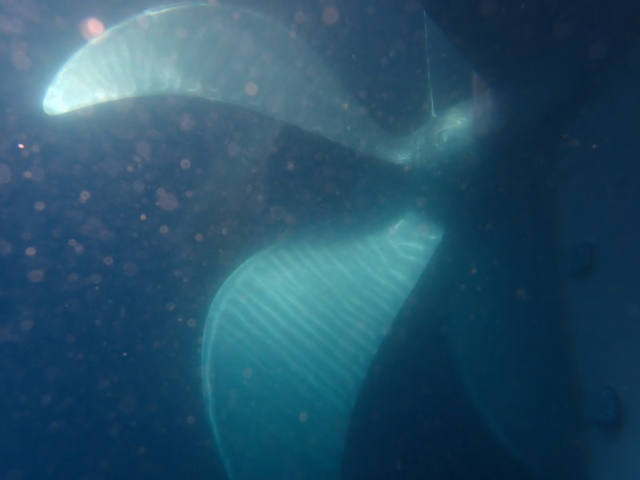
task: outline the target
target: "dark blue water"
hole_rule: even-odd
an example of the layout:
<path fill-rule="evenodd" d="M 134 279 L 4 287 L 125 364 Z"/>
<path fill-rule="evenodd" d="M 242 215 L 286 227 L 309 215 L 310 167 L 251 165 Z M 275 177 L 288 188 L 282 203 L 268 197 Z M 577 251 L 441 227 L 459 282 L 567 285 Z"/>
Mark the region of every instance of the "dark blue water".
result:
<path fill-rule="evenodd" d="M 201 338 L 208 306 L 222 281 L 250 254 L 291 233 L 347 216 L 355 225 L 379 221 L 403 206 L 409 189 L 419 187 L 402 168 L 390 167 L 292 127 L 284 127 L 260 160 L 260 168 L 242 174 L 242 188 L 234 188 L 237 177 L 224 166 L 235 147 L 248 138 L 247 113 L 193 99 L 146 98 L 99 106 L 86 113 L 49 118 L 41 110 L 41 98 L 54 72 L 83 42 L 77 26 L 87 16 L 98 16 L 109 26 L 158 3 L 137 1 L 45 2 L 12 0 L 0 6 L 0 479 L 224 478 L 202 399 L 200 373 Z M 556 433 L 574 425 L 574 388 L 562 383 L 573 375 L 563 341 L 547 342 L 561 323 L 556 194 L 557 171 L 549 153 L 557 143 L 557 135 L 542 129 L 513 135 L 528 148 L 523 151 L 501 137 L 482 145 L 493 159 L 466 182 L 432 188 L 425 209 L 449 224 L 448 237 L 398 318 L 398 326 L 384 344 L 363 387 L 348 436 L 344 478 L 432 478 L 461 479 L 538 478 L 517 451 L 556 441 L 568 472 L 583 453 L 583 440 L 558 439 Z M 282 1 L 261 7 L 286 23 L 298 9 L 310 12 L 310 25 L 301 33 L 340 72 L 350 92 L 368 91 L 371 112 L 392 132 L 405 133 L 418 125 L 426 95 L 419 4 L 340 2 L 340 22 L 328 33 L 318 19 L 323 3 Z M 504 388 L 498 410 L 505 413 L 526 401 L 529 384 L 544 377 L 543 406 L 550 392 L 560 392 L 550 408 L 514 408 L 518 413 L 534 411 L 550 421 L 548 431 L 533 433 L 515 426 L 512 440 L 500 439 L 460 373 L 457 361 L 489 371 L 496 366 L 524 383 L 507 388 L 491 375 L 478 374 L 477 396 Z M 471 92 L 470 78 L 453 55 L 433 56 L 435 105 L 446 106 Z M 451 322 L 452 304 L 487 317 L 506 310 L 515 327 L 505 329 L 499 321 L 477 334 L 470 324 Z M 550 349 L 538 356 L 536 339 Z M 494 306 L 485 299 L 505 298 L 503 305 Z"/>
<path fill-rule="evenodd" d="M 100 107 L 90 116 L 46 117 L 39 104 L 53 73 L 83 41 L 77 25 L 88 16 L 97 16 L 109 25 L 157 4 L 146 2 L 60 2 L 55 5 L 16 1 L 3 4 L 1 96 L 2 122 L 1 161 L 8 169 L 1 186 L 0 333 L 2 394 L 0 400 L 0 479 L 66 478 L 223 478 L 202 400 L 200 378 L 200 340 L 207 308 L 219 284 L 249 254 L 290 230 L 329 219 L 345 210 L 343 196 L 359 185 L 362 169 L 352 153 L 289 128 L 280 135 L 276 154 L 264 153 L 273 167 L 248 179 L 268 190 L 270 202 L 263 204 L 244 191 L 229 189 L 222 161 L 231 137 L 242 135 L 244 115 L 193 100 L 156 98 Z M 372 79 L 362 70 L 353 88 L 391 89 L 400 98 L 404 84 L 422 95 L 422 79 Z M 367 50 L 356 46 L 368 41 L 344 26 L 339 32 L 368 64 Z M 274 5 L 274 12 L 288 16 L 292 7 Z M 292 160 L 304 166 L 289 174 L 286 165 Z M 337 66 L 349 56 L 336 50 Z M 178 128 L 184 119 L 194 126 L 187 130 Z M 325 164 L 307 160 L 321 153 Z M 388 101 L 384 108 L 400 108 Z M 168 202 L 158 207 L 161 196 Z"/>

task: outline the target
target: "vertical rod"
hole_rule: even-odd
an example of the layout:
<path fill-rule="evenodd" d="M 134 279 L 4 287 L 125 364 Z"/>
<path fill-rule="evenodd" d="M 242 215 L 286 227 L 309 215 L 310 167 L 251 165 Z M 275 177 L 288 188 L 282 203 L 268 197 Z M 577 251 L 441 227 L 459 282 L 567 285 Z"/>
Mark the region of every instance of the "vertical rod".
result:
<path fill-rule="evenodd" d="M 423 10 L 424 25 L 425 43 L 425 53 L 427 74 L 428 92 L 430 102 L 431 116 L 433 117 L 437 117 L 435 110 L 433 96 L 433 91 L 431 79 L 431 73 L 429 55 L 428 32 L 428 19 L 427 15 L 426 10 Z"/>

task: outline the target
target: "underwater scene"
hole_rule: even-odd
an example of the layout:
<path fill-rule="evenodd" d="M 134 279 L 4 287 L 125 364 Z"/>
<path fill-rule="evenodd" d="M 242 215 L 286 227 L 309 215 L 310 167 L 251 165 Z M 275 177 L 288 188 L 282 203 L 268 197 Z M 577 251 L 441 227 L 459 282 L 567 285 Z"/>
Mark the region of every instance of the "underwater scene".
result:
<path fill-rule="evenodd" d="M 640 475 L 640 95 L 640 3 L 621 0 L 515 2 L 510 0 L 221 0 L 169 3 L 156 0 L 0 0 L 0 480 L 62 479 L 379 480 L 636 480 Z"/>

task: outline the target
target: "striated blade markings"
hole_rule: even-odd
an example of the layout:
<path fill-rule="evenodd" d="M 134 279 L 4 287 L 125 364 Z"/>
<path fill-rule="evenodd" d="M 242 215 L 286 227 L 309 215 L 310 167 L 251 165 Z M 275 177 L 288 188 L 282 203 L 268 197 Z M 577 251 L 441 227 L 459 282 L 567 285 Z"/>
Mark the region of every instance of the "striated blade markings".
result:
<path fill-rule="evenodd" d="M 418 216 L 408 212 L 398 227 L 324 241 L 293 238 L 260 252 L 243 263 L 222 286 L 212 304 L 207 321 L 203 349 L 203 367 L 205 394 L 219 445 L 231 478 L 281 478 L 293 470 L 307 478 L 322 480 L 339 478 L 340 460 L 350 416 L 367 370 L 385 334 L 441 239 L 440 231 L 432 228 L 429 234 Z M 247 451 L 256 441 L 266 442 L 261 448 L 262 458 L 257 458 Z M 215 386 L 208 379 L 215 377 Z"/>

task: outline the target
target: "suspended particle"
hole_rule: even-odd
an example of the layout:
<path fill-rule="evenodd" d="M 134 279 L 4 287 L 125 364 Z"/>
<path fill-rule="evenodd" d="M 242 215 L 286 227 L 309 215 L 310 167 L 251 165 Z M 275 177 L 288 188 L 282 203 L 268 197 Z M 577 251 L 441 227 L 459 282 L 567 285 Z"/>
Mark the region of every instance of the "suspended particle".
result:
<path fill-rule="evenodd" d="M 245 86 L 245 93 L 250 96 L 256 96 L 258 92 L 258 85 L 253 82 L 248 82 Z"/>
<path fill-rule="evenodd" d="M 27 273 L 28 280 L 34 283 L 42 282 L 44 279 L 44 271 L 42 270 L 32 270 Z"/>
<path fill-rule="evenodd" d="M 323 21 L 325 25 L 330 26 L 336 24 L 339 20 L 339 12 L 337 8 L 333 6 L 328 6 L 323 9 L 322 16 Z"/>
<path fill-rule="evenodd" d="M 82 21 L 80 25 L 80 31 L 83 37 L 87 40 L 91 40 L 102 35 L 105 31 L 105 26 L 102 21 L 95 17 L 91 17 Z"/>

